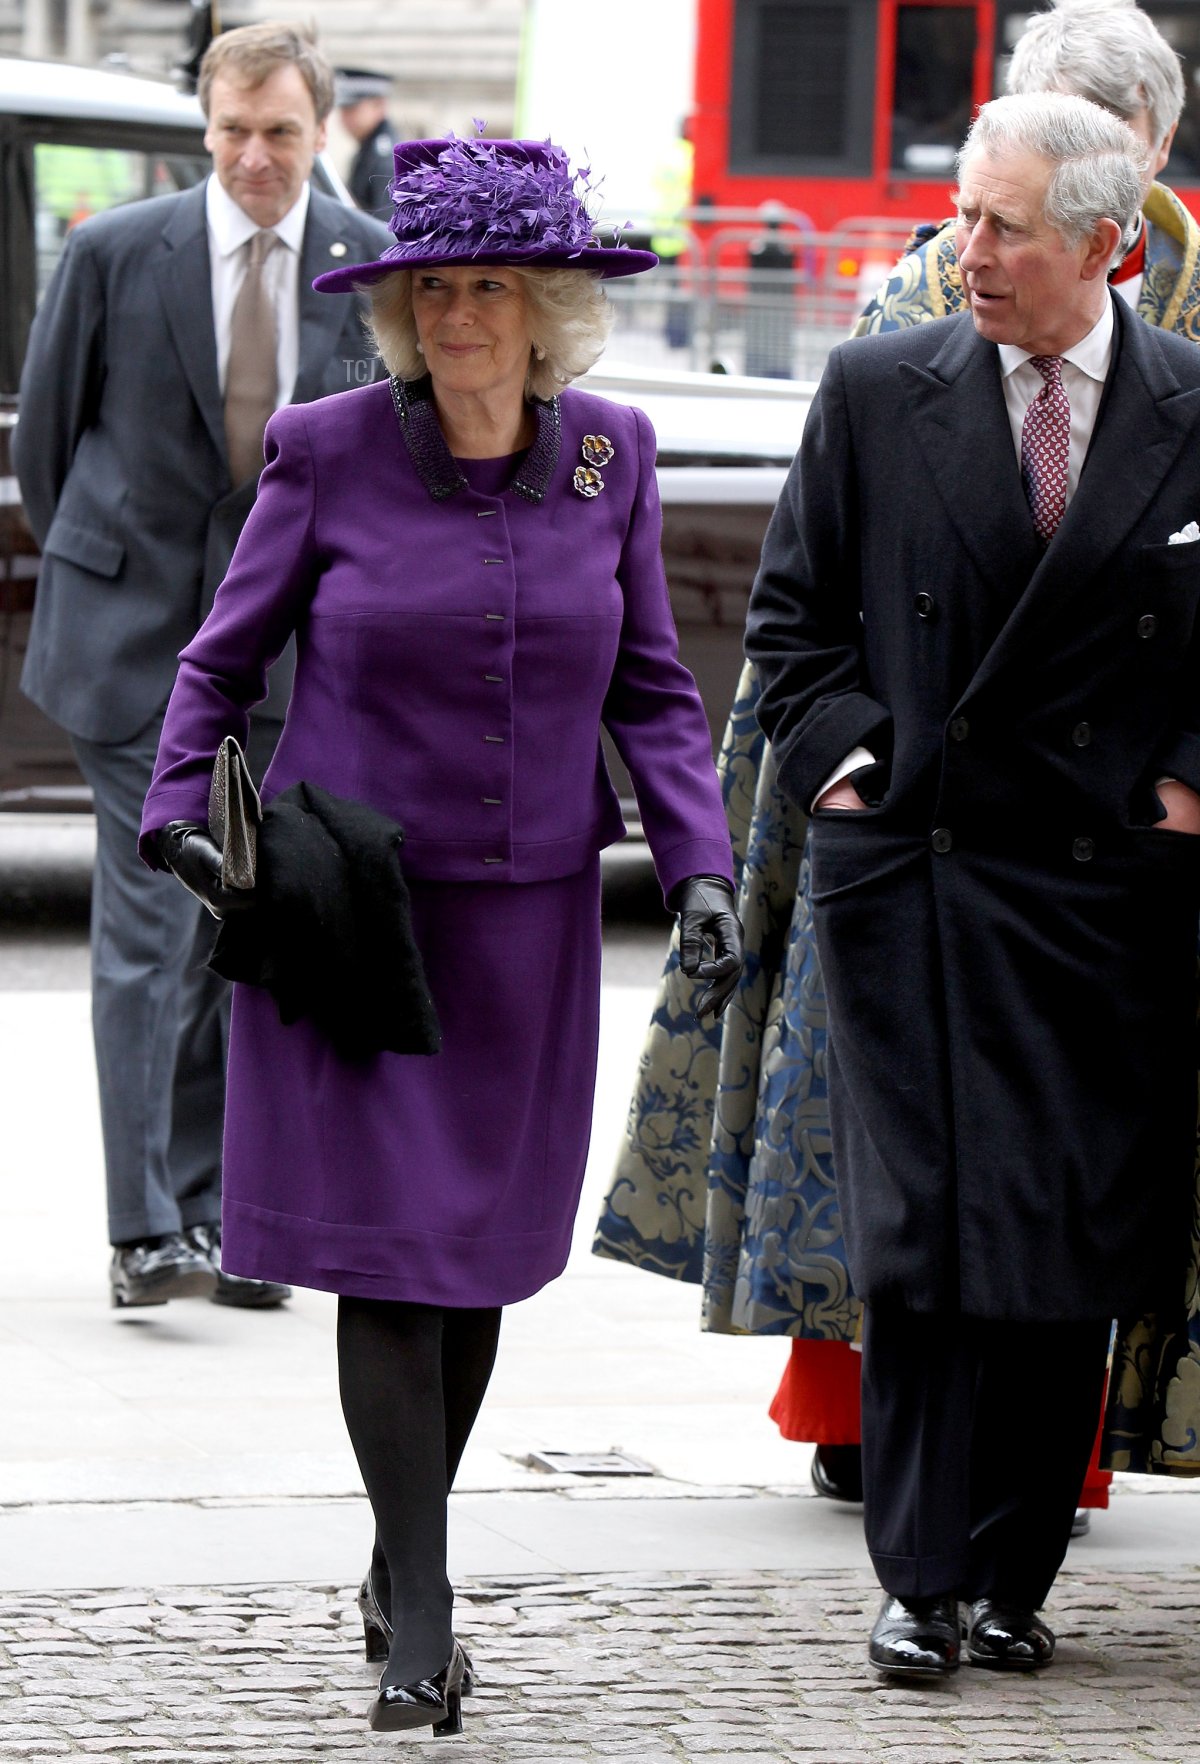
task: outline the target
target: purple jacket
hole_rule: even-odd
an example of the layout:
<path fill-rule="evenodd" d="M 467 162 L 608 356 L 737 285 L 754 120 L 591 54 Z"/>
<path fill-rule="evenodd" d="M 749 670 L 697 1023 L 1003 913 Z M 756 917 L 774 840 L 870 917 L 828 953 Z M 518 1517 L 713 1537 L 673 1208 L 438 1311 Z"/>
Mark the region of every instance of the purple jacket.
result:
<path fill-rule="evenodd" d="M 266 429 L 267 463 L 254 507 L 210 616 L 182 655 L 143 817 L 141 853 L 152 866 L 159 860 L 147 835 L 176 819 L 205 822 L 212 760 L 225 733 L 245 737 L 247 708 L 263 697 L 265 670 L 295 630 L 299 663 L 286 726 L 263 784 L 266 799 L 302 778 L 391 815 L 405 827 L 404 868 L 415 878 L 523 882 L 569 875 L 625 831 L 598 740 L 603 721 L 629 770 L 664 894 L 690 874 L 732 875 L 730 848 L 703 710 L 692 678 L 679 661 L 662 560 L 653 432 L 644 414 L 572 389 L 538 408 L 539 434 L 510 486 L 496 497 L 478 494 L 465 485 L 447 449 L 424 381 L 393 392 L 386 382 L 277 412 Z M 587 434 L 608 436 L 614 450 L 599 495 L 586 499 L 573 486 Z"/>

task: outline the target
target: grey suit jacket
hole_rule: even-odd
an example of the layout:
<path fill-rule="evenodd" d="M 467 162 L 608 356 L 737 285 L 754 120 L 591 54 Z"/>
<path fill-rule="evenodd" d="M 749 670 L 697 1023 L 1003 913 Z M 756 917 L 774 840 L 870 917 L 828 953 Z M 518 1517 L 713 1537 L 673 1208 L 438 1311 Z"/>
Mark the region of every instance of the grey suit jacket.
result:
<path fill-rule="evenodd" d="M 177 656 L 206 614 L 253 500 L 253 486 L 231 483 L 217 371 L 204 186 L 100 214 L 72 233 L 33 326 L 22 381 L 14 460 L 30 522 L 44 556 L 21 687 L 46 713 L 70 732 L 96 742 L 131 740 L 163 709 L 175 678 Z M 300 335 L 294 402 L 305 402 L 367 382 L 383 373 L 362 326 L 360 304 L 352 297 L 314 294 L 311 279 L 339 261 L 365 261 L 392 241 L 383 225 L 312 191 L 299 275 Z"/>

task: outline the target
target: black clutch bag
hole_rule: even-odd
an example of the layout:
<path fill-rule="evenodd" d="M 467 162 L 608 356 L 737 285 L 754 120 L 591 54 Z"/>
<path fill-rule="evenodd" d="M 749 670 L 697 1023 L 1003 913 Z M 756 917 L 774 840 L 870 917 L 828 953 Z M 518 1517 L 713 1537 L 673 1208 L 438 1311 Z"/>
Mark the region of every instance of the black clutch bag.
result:
<path fill-rule="evenodd" d="M 249 890 L 255 886 L 257 862 L 257 830 L 263 816 L 260 799 L 251 777 L 243 751 L 234 736 L 227 736 L 221 743 L 214 766 L 208 804 L 209 831 L 222 853 L 221 883 L 226 888 Z"/>

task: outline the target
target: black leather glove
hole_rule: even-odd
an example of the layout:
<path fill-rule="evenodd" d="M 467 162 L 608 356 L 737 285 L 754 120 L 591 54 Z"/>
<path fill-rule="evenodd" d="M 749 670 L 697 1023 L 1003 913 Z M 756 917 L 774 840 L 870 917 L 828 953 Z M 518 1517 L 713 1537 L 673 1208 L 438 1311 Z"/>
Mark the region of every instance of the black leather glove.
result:
<path fill-rule="evenodd" d="M 192 822 L 178 821 L 165 825 L 156 836 L 158 854 L 177 879 L 218 919 L 249 907 L 254 899 L 254 890 L 226 888 L 221 881 L 221 851 L 206 828 Z"/>
<path fill-rule="evenodd" d="M 743 965 L 743 935 L 731 886 L 723 879 L 710 876 L 695 876 L 681 882 L 673 892 L 672 903 L 680 921 L 680 967 L 686 976 L 710 981 L 695 1009 L 698 1020 L 711 1012 L 715 1020 L 721 1016 L 735 990 Z M 713 951 L 710 957 L 705 954 L 708 947 Z"/>

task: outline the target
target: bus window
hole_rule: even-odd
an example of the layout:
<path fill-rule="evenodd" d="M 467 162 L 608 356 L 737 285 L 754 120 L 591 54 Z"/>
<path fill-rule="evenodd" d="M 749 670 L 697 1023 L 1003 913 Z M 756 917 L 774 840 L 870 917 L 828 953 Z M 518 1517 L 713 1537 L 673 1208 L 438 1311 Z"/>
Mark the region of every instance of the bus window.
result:
<path fill-rule="evenodd" d="M 970 126 L 973 94 L 973 70 L 976 45 L 976 10 L 974 6 L 923 5 L 918 2 L 898 5 L 896 19 L 896 52 L 892 110 L 891 163 L 893 170 L 909 177 L 931 177 L 943 182 L 953 176 L 956 153 Z"/>
<path fill-rule="evenodd" d="M 731 111 L 730 168 L 735 171 L 769 173 L 869 172 L 871 166 L 876 0 L 738 0 L 735 22 Z"/>

